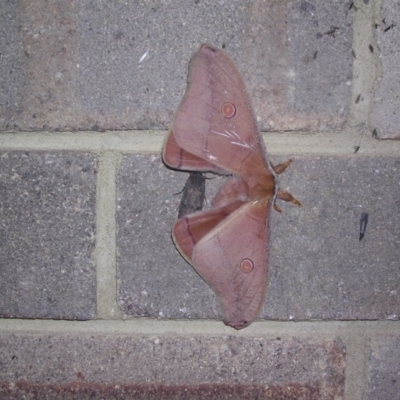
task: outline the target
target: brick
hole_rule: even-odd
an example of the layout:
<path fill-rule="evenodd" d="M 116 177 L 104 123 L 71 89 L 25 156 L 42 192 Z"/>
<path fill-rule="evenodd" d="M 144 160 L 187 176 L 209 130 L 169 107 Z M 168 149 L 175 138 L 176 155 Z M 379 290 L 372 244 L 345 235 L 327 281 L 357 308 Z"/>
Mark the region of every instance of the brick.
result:
<path fill-rule="evenodd" d="M 400 336 L 388 336 L 379 339 L 374 345 L 370 352 L 369 377 L 365 400 L 378 400 L 395 399 L 399 398 L 400 388 L 399 370 L 400 366 Z"/>
<path fill-rule="evenodd" d="M 400 60 L 400 31 L 397 23 L 400 19 L 400 6 L 398 1 L 394 0 L 384 0 L 382 3 L 382 22 L 376 27 L 377 40 L 380 52 L 380 59 L 382 66 L 382 74 L 378 81 L 376 92 L 374 98 L 374 107 L 372 117 L 372 125 L 377 129 L 377 135 L 381 138 L 400 138 L 400 115 L 399 111 L 400 107 L 400 72 L 398 67 Z"/>
<path fill-rule="evenodd" d="M 260 0 L 249 3 L 220 1 L 210 6 L 208 2 L 187 2 L 182 0 L 169 3 L 130 2 L 126 3 L 84 1 L 78 2 L 53 1 L 44 7 L 41 0 L 25 2 L 0 1 L 8 12 L 2 16 L 7 39 L 3 42 L 1 52 L 6 61 L 2 67 L 0 121 L 0 130 L 94 130 L 119 129 L 157 129 L 169 127 L 175 111 L 184 93 L 189 59 L 203 41 L 210 41 L 219 47 L 224 46 L 237 63 L 245 78 L 262 128 L 272 130 L 323 130 L 340 128 L 346 120 L 351 94 L 352 66 L 351 50 L 352 42 L 352 10 L 336 2 L 320 2 L 314 3 L 296 1 L 266 3 Z M 148 56 L 139 64 L 140 57 L 148 51 Z"/>
<path fill-rule="evenodd" d="M 275 399 L 342 399 L 344 391 L 345 349 L 340 340 L 301 340 L 294 338 L 278 338 L 202 337 L 172 337 L 82 336 L 64 335 L 57 336 L 36 335 L 32 336 L 0 336 L 0 364 L 4 366 L 0 371 L 0 397 L 33 394 L 41 398 L 90 398 L 94 395 L 121 398 L 147 399 L 156 398 L 177 399 L 192 398 L 217 398 L 221 399 L 244 398 Z"/>
<path fill-rule="evenodd" d="M 96 281 L 95 268 L 91 260 L 91 254 L 94 248 L 95 222 L 95 190 L 96 184 L 95 161 L 91 155 L 83 153 L 47 153 L 11 152 L 0 154 L 0 312 L 0 317 L 74 319 L 88 319 L 94 315 L 96 307 Z"/>
<path fill-rule="evenodd" d="M 296 158 L 290 173 L 289 188 L 303 204 L 302 209 L 286 206 L 282 215 L 273 213 L 274 237 L 272 243 L 271 280 L 263 316 L 270 318 L 286 319 L 371 320 L 399 319 L 400 295 L 400 272 L 398 266 L 400 207 L 399 158 L 381 157 L 358 157 L 350 158 L 316 157 L 307 159 Z M 359 241 L 360 218 L 363 211 L 369 213 L 369 221 L 364 239 Z"/>
<path fill-rule="evenodd" d="M 17 111 L 20 100 L 18 88 L 21 86 L 22 73 L 23 68 L 21 64 L 23 57 L 23 49 L 19 40 L 18 31 L 16 2 L 12 2 L 0 0 L 0 7 L 2 11 L 0 15 L 0 36 L 2 39 L 0 43 L 1 63 L 0 61 L 0 126 L 3 130 L 8 118 L 9 118 Z"/>
<path fill-rule="evenodd" d="M 171 238 L 171 228 L 177 216 L 180 199 L 179 193 L 182 189 L 188 174 L 178 173 L 167 169 L 161 162 L 159 155 L 144 156 L 136 155 L 128 155 L 123 158 L 118 176 L 118 209 L 117 218 L 118 230 L 117 239 L 118 251 L 119 299 L 123 312 L 128 315 L 167 318 L 203 318 L 220 316 L 213 292 L 184 260 L 178 255 Z"/>
<path fill-rule="evenodd" d="M 282 187 L 289 189 L 303 204 L 302 208 L 280 203 L 283 213 L 272 212 L 272 226 L 271 253 L 268 291 L 261 319 L 295 320 L 323 319 L 328 320 L 374 320 L 399 319 L 400 295 L 400 275 L 398 260 L 400 214 L 399 209 L 400 188 L 398 180 L 399 163 L 396 158 L 354 156 L 350 158 L 318 157 L 306 158 L 296 157 L 290 169 L 281 176 Z M 121 164 L 118 180 L 118 247 L 119 301 L 125 315 L 185 319 L 200 318 L 221 319 L 219 305 L 212 291 L 180 256 L 171 241 L 170 233 L 179 206 L 180 196 L 175 194 L 182 190 L 188 174 L 169 170 L 162 165 L 158 155 L 143 156 L 126 154 Z M 369 222 L 364 240 L 358 240 L 361 212 L 369 212 Z M 213 193 L 221 183 L 221 178 L 207 179 L 206 185 Z M 273 161 L 282 161 L 287 158 L 273 157 Z M 213 195 L 208 194 L 208 207 Z"/>

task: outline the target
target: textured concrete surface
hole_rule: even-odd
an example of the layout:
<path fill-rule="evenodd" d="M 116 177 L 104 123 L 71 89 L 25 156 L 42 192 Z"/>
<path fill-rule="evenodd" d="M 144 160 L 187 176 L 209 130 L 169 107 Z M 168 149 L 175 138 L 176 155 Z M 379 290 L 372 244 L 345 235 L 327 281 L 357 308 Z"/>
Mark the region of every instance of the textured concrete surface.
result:
<path fill-rule="evenodd" d="M 118 336 L 110 337 L 98 335 L 79 337 L 69 335 L 51 336 L 41 335 L 29 336 L 3 335 L 0 339 L 0 365 L 8 365 L 0 370 L 0 393 L 27 392 L 54 392 L 58 394 L 78 391 L 86 395 L 99 391 L 131 394 L 144 392 L 167 395 L 176 389 L 174 398 L 181 398 L 183 388 L 199 398 L 202 391 L 214 393 L 214 398 L 227 398 L 226 393 L 249 393 L 264 399 L 335 399 L 343 396 L 344 388 L 345 349 L 340 340 L 326 341 L 278 337 L 273 339 L 258 338 L 212 337 L 195 336 L 191 337 L 157 337 L 149 338 Z"/>
<path fill-rule="evenodd" d="M 305 158 L 296 157 L 291 167 L 281 178 L 284 189 L 288 188 L 304 205 L 300 208 L 282 203 L 283 214 L 272 213 L 272 230 L 270 270 L 270 280 L 264 309 L 261 318 L 291 320 L 324 319 L 328 320 L 369 319 L 399 319 L 400 295 L 400 272 L 398 267 L 399 245 L 400 203 L 399 160 L 395 158 L 371 158 L 355 156 L 348 158 L 315 157 Z M 219 306 L 212 291 L 179 255 L 170 239 L 170 231 L 177 214 L 180 198 L 177 193 L 181 191 L 188 174 L 168 170 L 162 165 L 158 156 L 126 155 L 121 164 L 118 181 L 118 231 L 119 299 L 124 313 L 134 316 L 149 316 L 159 318 L 220 318 Z M 369 222 L 364 239 L 359 241 L 360 216 L 362 212 L 369 212 Z M 213 193 L 221 183 L 221 178 L 206 180 Z M 209 205 L 213 196 L 210 192 L 208 199 Z"/>
<path fill-rule="evenodd" d="M 352 66 L 352 10 L 335 1 L 311 3 L 297 0 L 269 3 L 258 1 L 247 3 L 239 0 L 214 2 L 208 1 L 141 2 L 115 3 L 90 1 L 72 2 L 58 1 L 47 3 L 45 9 L 41 0 L 22 2 L 1 0 L 3 41 L 0 46 L 2 55 L 0 89 L 0 129 L 31 130 L 97 130 L 167 128 L 185 90 L 189 58 L 203 41 L 224 47 L 237 63 L 244 76 L 262 127 L 271 130 L 322 130 L 341 127 L 346 119 L 351 96 Z M 148 52 L 147 56 L 139 63 L 143 55 Z"/>
<path fill-rule="evenodd" d="M 0 154 L 0 317 L 88 319 L 94 315 L 96 304 L 96 284 L 95 267 L 91 261 L 91 254 L 94 249 L 95 219 L 95 160 L 91 155 L 83 153 L 38 153 L 13 152 Z"/>
<path fill-rule="evenodd" d="M 369 376 L 368 386 L 365 398 L 367 400 L 378 400 L 395 399 L 399 398 L 400 388 L 400 337 L 391 336 L 380 338 L 373 347 L 370 353 Z"/>
<path fill-rule="evenodd" d="M 304 159 L 296 158 L 287 184 L 304 206 L 300 209 L 285 206 L 284 214 L 273 214 L 274 232 L 273 230 L 270 294 L 272 298 L 272 312 L 267 299 L 263 314 L 272 318 L 355 320 L 360 319 L 399 319 L 400 291 L 399 251 L 400 245 L 399 229 L 400 219 L 400 163 L 398 158 L 356 157 L 348 158 L 319 157 Z M 362 211 L 369 213 L 369 221 L 364 239 L 359 242 L 360 219 Z"/>
<path fill-rule="evenodd" d="M 396 0 L 383 0 L 382 5 L 382 19 L 376 27 L 377 41 L 380 52 L 380 59 L 382 66 L 382 74 L 378 82 L 375 97 L 372 119 L 372 123 L 377 130 L 377 135 L 382 138 L 400 138 L 400 72 L 399 68 L 400 40 L 400 27 L 398 22 L 400 19 L 400 3 Z"/>
<path fill-rule="evenodd" d="M 23 59 L 23 49 L 18 35 L 17 14 L 16 1 L 10 1 L 0 0 L 0 7 L 1 11 L 0 16 L 0 51 L 1 55 L 0 68 L 0 126 L 3 130 L 7 123 L 6 121 L 19 109 L 18 105 L 21 99 L 19 95 L 19 90 L 23 76 L 23 67 L 21 63 Z"/>
<path fill-rule="evenodd" d="M 33 384 L 21 383 L 9 385 L 0 383 L 0 396 L 4 395 L 4 399 L 20 399 L 65 400 L 75 399 L 80 400 L 88 400 L 93 398 L 123 400 L 152 400 L 156 399 L 171 400 L 211 400 L 215 399 L 222 400 L 242 399 L 255 400 L 275 400 L 279 399 L 290 400 L 323 400 L 334 399 L 334 395 L 322 393 L 327 391 L 318 390 L 311 386 L 288 385 L 283 388 L 270 385 L 245 385 L 223 384 L 214 385 L 210 384 L 173 386 L 149 384 L 130 385 L 126 384 L 90 384 L 78 382 L 66 385 L 40 384 Z"/>

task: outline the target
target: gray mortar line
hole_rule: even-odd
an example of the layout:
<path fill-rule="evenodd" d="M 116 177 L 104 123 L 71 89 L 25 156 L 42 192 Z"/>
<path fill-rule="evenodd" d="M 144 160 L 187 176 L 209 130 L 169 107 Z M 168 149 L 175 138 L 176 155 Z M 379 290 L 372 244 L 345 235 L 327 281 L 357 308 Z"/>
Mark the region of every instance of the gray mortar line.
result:
<path fill-rule="evenodd" d="M 91 334 L 95 333 L 107 335 L 154 336 L 229 336 L 253 338 L 258 337 L 267 337 L 274 338 L 278 336 L 305 338 L 328 338 L 332 339 L 339 338 L 347 345 L 353 344 L 353 349 L 360 348 L 371 340 L 377 341 L 381 336 L 394 335 L 399 335 L 400 329 L 400 321 L 387 320 L 383 321 L 255 321 L 248 328 L 238 331 L 224 325 L 222 321 L 200 320 L 187 321 L 179 320 L 161 320 L 146 318 L 134 318 L 123 320 L 102 320 L 74 321 L 39 319 L 35 320 L 19 319 L 0 319 L 0 334 L 20 334 L 35 335 L 39 333 L 54 334 Z"/>
<path fill-rule="evenodd" d="M 374 102 L 374 94 L 375 86 L 381 73 L 381 67 L 376 37 L 375 26 L 377 9 L 373 0 L 367 4 L 363 1 L 359 0 L 354 2 L 355 7 L 353 23 L 353 42 L 352 49 L 354 53 L 353 64 L 352 96 L 347 124 L 348 129 L 355 129 L 361 132 L 369 131 L 370 135 L 374 127 L 370 126 Z M 375 52 L 371 52 L 369 48 L 371 44 Z M 363 140 L 362 135 L 359 134 L 361 143 Z"/>
<path fill-rule="evenodd" d="M 106 152 L 99 155 L 97 165 L 98 169 L 96 191 L 96 243 L 94 257 L 94 263 L 97 269 L 96 273 L 97 279 L 97 318 L 104 319 L 120 319 L 122 315 L 117 300 L 117 255 L 116 232 L 117 182 L 117 174 L 120 157 L 119 153 Z"/>
<path fill-rule="evenodd" d="M 113 131 L 97 133 L 90 132 L 72 133 L 47 133 L 43 132 L 29 133 L 0 133 L 0 151 L 86 151 L 93 152 L 114 151 L 122 153 L 160 153 L 166 132 L 162 131 Z M 338 133 L 327 132 L 323 133 L 278 133 L 274 132 L 262 133 L 267 147 L 268 154 L 280 154 L 285 155 L 290 154 L 302 156 L 343 156 L 347 157 L 372 156 L 381 156 L 398 157 L 400 153 L 400 140 L 377 140 L 368 135 L 363 134 L 360 144 L 360 136 L 349 130 Z M 355 155 L 354 150 L 355 145 L 361 145 L 359 150 Z"/>

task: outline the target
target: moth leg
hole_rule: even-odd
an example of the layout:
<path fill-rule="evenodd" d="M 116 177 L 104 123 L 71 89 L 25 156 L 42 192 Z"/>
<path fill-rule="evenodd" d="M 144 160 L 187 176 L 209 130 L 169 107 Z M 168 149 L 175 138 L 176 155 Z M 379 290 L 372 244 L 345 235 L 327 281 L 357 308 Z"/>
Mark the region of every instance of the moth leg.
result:
<path fill-rule="evenodd" d="M 289 167 L 293 160 L 291 159 L 290 159 L 285 162 L 277 165 L 276 166 L 272 165 L 272 167 L 276 174 L 280 174 L 282 173 Z"/>
<path fill-rule="evenodd" d="M 288 192 L 287 192 L 280 190 L 279 190 L 276 197 L 274 204 L 274 208 L 277 212 L 282 213 L 282 211 L 276 204 L 276 199 L 279 199 L 288 202 L 290 202 L 296 205 L 301 206 L 301 203 Z"/>
<path fill-rule="evenodd" d="M 279 190 L 277 194 L 277 199 L 284 200 L 282 201 L 290 202 L 296 205 L 301 206 L 301 203 L 288 192 L 280 190 Z"/>

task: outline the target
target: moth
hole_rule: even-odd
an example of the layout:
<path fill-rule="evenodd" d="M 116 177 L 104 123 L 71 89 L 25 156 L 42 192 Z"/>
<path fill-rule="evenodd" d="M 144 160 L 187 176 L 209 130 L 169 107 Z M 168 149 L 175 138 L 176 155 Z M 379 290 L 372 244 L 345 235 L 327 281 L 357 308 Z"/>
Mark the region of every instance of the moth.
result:
<path fill-rule="evenodd" d="M 209 285 L 219 299 L 224 313 L 224 323 L 236 329 L 241 329 L 249 325 L 257 316 L 264 302 L 267 286 L 270 231 L 270 212 L 273 207 L 280 212 L 275 202 L 279 199 L 301 205 L 290 193 L 280 190 L 277 181 L 277 175 L 281 173 L 291 164 L 292 160 L 275 166 L 269 161 L 242 78 L 234 63 L 225 52 L 210 45 L 204 43 L 190 61 L 187 89 L 175 116 L 172 128 L 165 139 L 162 155 L 165 164 L 174 169 L 189 171 L 212 172 L 230 176 L 222 186 L 213 200 L 211 209 L 183 216 L 177 220 L 172 229 L 173 240 L 180 253 Z"/>

